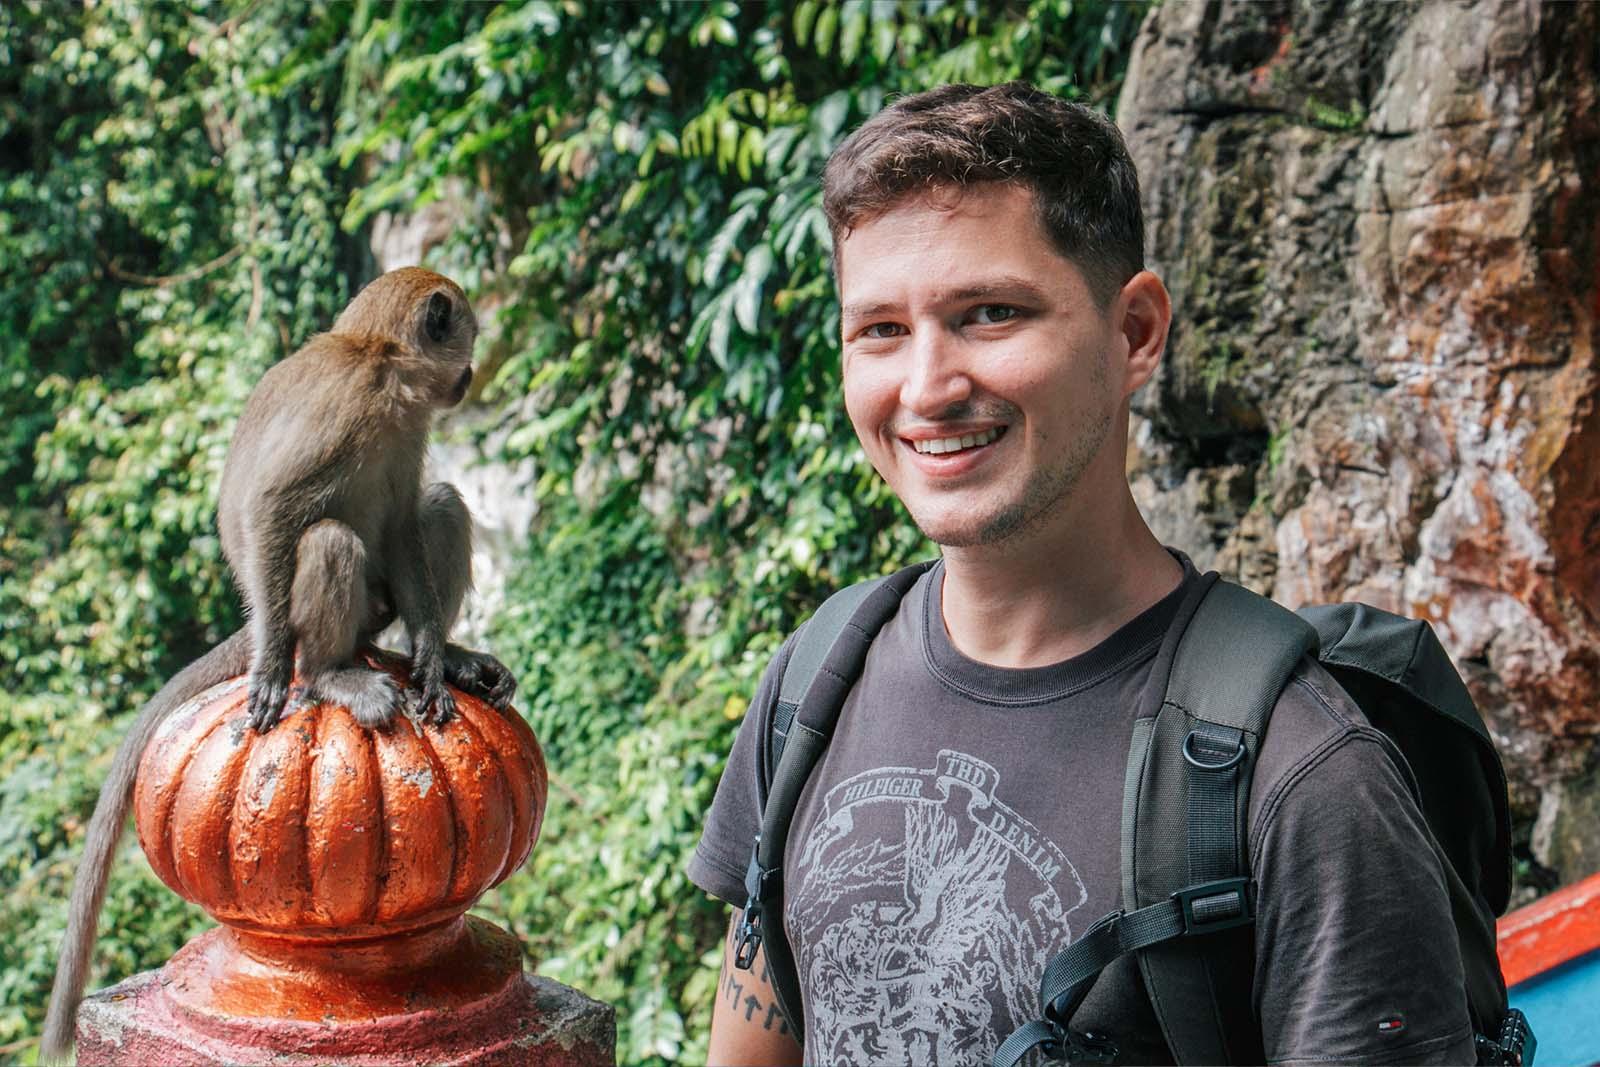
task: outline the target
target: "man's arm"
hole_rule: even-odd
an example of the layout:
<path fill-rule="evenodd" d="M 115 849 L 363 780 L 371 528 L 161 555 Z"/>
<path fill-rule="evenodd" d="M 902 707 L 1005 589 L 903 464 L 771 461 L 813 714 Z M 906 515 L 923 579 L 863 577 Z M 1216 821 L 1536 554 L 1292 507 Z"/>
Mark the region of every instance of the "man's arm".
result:
<path fill-rule="evenodd" d="M 1460 954 L 1443 868 L 1425 820 L 1380 735 L 1368 725 L 1335 730 L 1276 781 L 1259 803 L 1258 831 L 1252 835 L 1252 866 L 1261 891 L 1256 930 L 1256 1003 L 1269 1065 L 1472 1063 L 1475 1059 Z M 1303 680 L 1292 683 L 1274 714 L 1272 731 L 1284 726 L 1292 735 L 1297 719 L 1328 698 Z M 1262 751 L 1276 742 L 1270 729 Z"/>
<path fill-rule="evenodd" d="M 740 914 L 739 909 L 733 909 L 725 942 L 721 974 L 713 1015 L 708 1056 L 711 1067 L 798 1067 L 803 1061 L 801 1044 L 791 1033 L 779 1009 L 771 983 L 764 950 L 757 950 L 752 970 L 739 970 L 734 963 L 735 934 Z"/>

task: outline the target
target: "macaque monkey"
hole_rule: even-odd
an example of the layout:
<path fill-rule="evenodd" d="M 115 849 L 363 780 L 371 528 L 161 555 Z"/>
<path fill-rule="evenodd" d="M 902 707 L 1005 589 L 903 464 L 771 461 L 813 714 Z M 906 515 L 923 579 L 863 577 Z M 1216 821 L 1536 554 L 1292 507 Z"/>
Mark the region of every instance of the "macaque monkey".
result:
<path fill-rule="evenodd" d="M 477 323 L 463 291 L 446 277 L 416 267 L 387 272 L 360 292 L 327 332 L 268 370 L 247 400 L 225 463 L 218 504 L 222 546 L 244 601 L 248 624 L 170 680 L 143 709 L 119 748 L 88 829 L 41 1047 L 41 1062 L 57 1061 L 69 1051 L 112 860 L 127 817 L 138 763 L 157 727 L 172 711 L 209 687 L 248 671 L 248 721 L 259 733 L 272 729 L 289 704 L 344 704 L 366 728 L 383 728 L 404 707 L 439 725 L 456 713 L 447 683 L 480 696 L 504 711 L 516 684 L 498 660 L 445 642 L 470 583 L 470 515 L 455 488 L 441 482 L 422 487 L 425 444 L 433 412 L 459 404 L 468 390 Z M 403 621 L 411 642 L 411 692 L 387 673 L 357 664 L 354 656 L 396 617 Z M 297 655 L 303 690 L 290 691 Z"/>

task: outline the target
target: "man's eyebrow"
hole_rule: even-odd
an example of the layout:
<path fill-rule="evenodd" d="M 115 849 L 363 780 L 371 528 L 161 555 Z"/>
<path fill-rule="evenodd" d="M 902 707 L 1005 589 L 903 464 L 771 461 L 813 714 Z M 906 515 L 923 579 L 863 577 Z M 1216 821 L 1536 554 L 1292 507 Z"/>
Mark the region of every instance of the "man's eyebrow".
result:
<path fill-rule="evenodd" d="M 1046 291 L 1032 280 L 1019 276 L 1004 276 L 976 284 L 936 291 L 928 301 L 936 306 L 982 300 L 1023 299 L 1042 301 L 1047 297 Z M 899 302 L 886 301 L 849 303 L 840 310 L 842 318 L 853 322 L 900 310 Z"/>
<path fill-rule="evenodd" d="M 846 304 L 841 310 L 841 318 L 851 321 L 875 317 L 895 310 L 900 306 L 892 302 L 879 302 L 861 303 Z"/>

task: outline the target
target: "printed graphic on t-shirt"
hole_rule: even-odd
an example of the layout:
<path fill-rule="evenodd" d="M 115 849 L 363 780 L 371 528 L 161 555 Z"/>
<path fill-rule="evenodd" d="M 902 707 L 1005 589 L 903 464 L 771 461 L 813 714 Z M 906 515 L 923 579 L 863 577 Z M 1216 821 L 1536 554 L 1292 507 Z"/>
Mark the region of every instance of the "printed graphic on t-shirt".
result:
<path fill-rule="evenodd" d="M 999 1041 L 1036 1014 L 1038 981 L 1049 958 L 1072 940 L 1068 918 L 1089 896 L 1076 870 L 1055 844 L 1002 800 L 1001 778 L 993 765 L 962 753 L 943 749 L 931 769 L 885 767 L 857 774 L 830 788 L 799 856 L 788 926 L 806 932 L 797 961 L 806 999 L 808 1062 L 950 1064 L 987 1060 Z"/>

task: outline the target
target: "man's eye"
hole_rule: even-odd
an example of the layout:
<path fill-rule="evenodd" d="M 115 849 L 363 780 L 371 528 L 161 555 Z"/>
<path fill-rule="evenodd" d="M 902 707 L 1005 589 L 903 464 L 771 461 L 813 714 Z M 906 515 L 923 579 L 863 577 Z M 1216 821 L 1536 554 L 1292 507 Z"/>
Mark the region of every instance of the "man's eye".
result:
<path fill-rule="evenodd" d="M 999 304 L 980 305 L 974 309 L 972 316 L 974 322 L 981 325 L 996 324 L 1011 320 L 1019 314 L 1018 309 L 1012 306 Z"/>
<path fill-rule="evenodd" d="M 886 322 L 882 323 L 875 323 L 862 330 L 860 336 L 873 339 L 885 339 L 900 336 L 905 332 L 905 328 L 899 324 Z"/>

